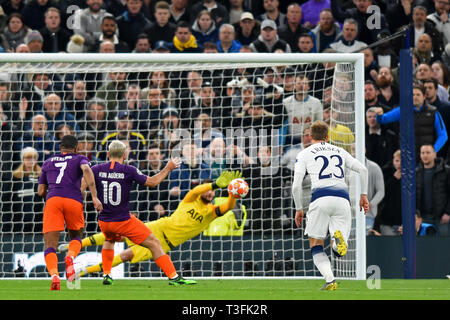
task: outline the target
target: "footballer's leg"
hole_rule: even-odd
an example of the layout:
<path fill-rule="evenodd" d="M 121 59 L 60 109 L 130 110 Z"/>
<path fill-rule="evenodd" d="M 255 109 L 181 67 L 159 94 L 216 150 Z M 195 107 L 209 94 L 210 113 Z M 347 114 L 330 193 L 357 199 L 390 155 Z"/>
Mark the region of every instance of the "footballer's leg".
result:
<path fill-rule="evenodd" d="M 321 274 L 325 278 L 326 284 L 335 282 L 334 274 L 333 274 L 330 261 L 326 253 L 323 251 L 324 241 L 323 239 L 319 239 L 309 238 L 312 257 L 313 257 L 313 261 L 315 265 Z M 334 290 L 337 288 L 337 284 L 336 287 Z"/>
<path fill-rule="evenodd" d="M 110 240 L 105 240 L 105 241 L 102 248 L 102 260 L 103 272 L 104 276 L 103 283 L 105 285 L 112 285 L 113 281 L 111 277 L 111 273 L 113 260 L 114 258 L 114 241 Z"/>
<path fill-rule="evenodd" d="M 58 243 L 60 232 L 58 231 L 51 231 L 44 234 L 44 239 L 45 247 L 44 256 L 47 269 L 52 278 L 50 290 L 60 290 L 60 280 L 58 270 L 58 260 L 55 249 Z"/>

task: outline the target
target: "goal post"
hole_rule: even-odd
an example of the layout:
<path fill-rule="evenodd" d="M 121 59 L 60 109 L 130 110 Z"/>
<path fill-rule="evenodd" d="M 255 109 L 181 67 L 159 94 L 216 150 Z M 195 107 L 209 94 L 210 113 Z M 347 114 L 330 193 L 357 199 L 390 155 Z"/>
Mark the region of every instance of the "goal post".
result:
<path fill-rule="evenodd" d="M 36 178 L 18 183 L 13 173 L 23 162 L 24 148 L 31 145 L 35 150 L 43 146 L 22 138 L 34 134 L 32 126 L 33 116 L 47 112 L 48 96 L 54 93 L 58 96 L 66 113 L 73 115 L 58 122 L 47 120 L 48 129 L 53 135 L 43 136 L 42 143 L 51 145 L 38 152 L 38 164 L 50 153 L 57 153 L 57 124 L 70 124 L 74 134 L 92 137 L 95 161 L 105 161 L 107 143 L 128 130 L 135 130 L 134 141 L 129 140 L 130 163 L 140 167 L 143 162 L 149 163 L 147 150 L 156 143 L 165 156 L 185 156 L 184 145 L 193 142 L 201 162 L 206 162 L 210 176 L 222 168 L 235 168 L 249 174 L 250 195 L 238 202 L 230 217 L 235 228 L 232 232 L 211 228 L 169 252 L 177 269 L 187 276 L 206 277 L 224 276 L 237 277 L 320 277 L 313 264 L 306 237 L 293 223 L 295 211 L 290 190 L 289 162 L 283 162 L 289 150 L 295 152 L 311 119 L 290 116 L 284 100 L 295 93 L 295 88 L 288 94 L 286 78 L 290 75 L 307 75 L 309 83 L 308 95 L 316 99 L 324 108 L 327 89 L 331 88 L 331 112 L 338 115 L 329 119 L 348 129 L 353 140 L 346 140 L 346 147 L 355 149 L 355 157 L 363 163 L 365 142 L 364 57 L 362 53 L 278 54 L 248 53 L 224 54 L 18 54 L 5 53 L 0 56 L 0 89 L 6 82 L 8 93 L 0 102 L 7 121 L 17 126 L 10 128 L 9 141 L 1 141 L 3 155 L 10 153 L 10 168 L 2 167 L 2 191 L 0 254 L 4 263 L 0 268 L 0 277 L 46 277 L 43 261 L 43 239 L 38 226 L 42 223 L 42 201 L 33 195 Z M 179 176 L 168 176 L 164 189 L 150 191 L 138 188 L 134 191 L 130 208 L 145 222 L 169 215 L 183 196 L 184 180 Z M 365 218 L 357 202 L 352 208 L 353 223 L 348 257 L 332 260 L 335 273 L 340 279 L 366 279 L 366 244 Z M 139 267 L 127 265 L 121 268 L 119 276 L 162 277 L 152 261 L 140 263 Z M 90 264 L 99 259 L 101 247 L 87 247 L 75 261 L 80 265 Z M 212 161 L 210 144 L 217 136 L 225 142 L 224 163 Z M 94 129 L 85 124 L 94 103 L 103 104 L 105 115 Z M 98 232 L 95 212 L 85 204 L 87 229 L 85 235 L 90 236 Z M 151 89 L 160 89 L 161 101 L 159 112 L 151 112 Z M 257 167 L 264 157 L 260 156 L 268 147 L 272 170 Z M 132 115 L 134 129 L 120 129 L 118 122 Z M 353 199 L 359 199 L 359 179 L 352 179 Z M 84 83 L 84 97 L 77 97 L 77 82 Z M 158 72 L 163 72 L 166 82 L 148 78 Z M 212 126 L 207 132 L 202 117 L 208 115 Z M 250 104 L 244 97 L 246 89 L 253 90 Z M 204 112 L 207 101 L 217 108 Z M 127 245 L 121 244 L 115 247 L 119 253 Z M 185 95 L 186 88 L 195 92 L 193 96 Z M 138 90 L 138 97 L 133 100 L 132 89 Z M 164 214 L 156 208 L 155 202 L 162 205 Z M 172 191 L 174 186 L 181 188 L 181 194 Z M 188 74 L 197 71 L 200 80 Z M 177 117 L 178 124 L 172 124 L 172 116 Z M 125 78 L 119 81 L 117 74 L 125 74 Z M 147 113 L 141 112 L 141 106 L 148 107 Z M 198 183 L 202 180 L 201 176 L 191 180 Z M 35 77 L 46 74 L 45 79 Z"/>

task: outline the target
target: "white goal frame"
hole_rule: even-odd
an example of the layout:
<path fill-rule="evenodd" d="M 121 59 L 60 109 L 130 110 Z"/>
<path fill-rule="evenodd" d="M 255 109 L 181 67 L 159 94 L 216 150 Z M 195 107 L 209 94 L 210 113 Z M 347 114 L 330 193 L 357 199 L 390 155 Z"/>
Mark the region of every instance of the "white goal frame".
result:
<path fill-rule="evenodd" d="M 298 53 L 269 54 L 261 53 L 206 54 L 138 54 L 134 53 L 116 54 L 83 53 L 79 54 L 57 53 L 21 53 L 2 53 L 0 57 L 0 70 L 5 63 L 12 64 L 60 63 L 63 69 L 63 64 L 89 63 L 94 65 L 104 63 L 116 63 L 131 64 L 138 69 L 140 62 L 171 65 L 196 64 L 217 64 L 250 63 L 257 64 L 261 63 L 268 64 L 272 63 L 277 64 L 283 63 L 290 64 L 330 62 L 345 63 L 352 63 L 355 67 L 355 102 L 355 136 L 356 158 L 364 164 L 365 129 L 364 71 L 364 55 L 360 53 L 310 53 L 306 54 Z M 355 217 L 356 221 L 356 246 L 355 250 L 356 258 L 356 275 L 355 280 L 366 280 L 366 242 L 365 217 L 363 213 L 359 212 L 359 205 L 356 205 Z M 359 199 L 360 186 L 357 181 L 355 190 L 356 194 L 355 199 Z M 207 277 L 212 280 L 215 277 Z M 254 279 L 259 277 L 249 277 Z"/>

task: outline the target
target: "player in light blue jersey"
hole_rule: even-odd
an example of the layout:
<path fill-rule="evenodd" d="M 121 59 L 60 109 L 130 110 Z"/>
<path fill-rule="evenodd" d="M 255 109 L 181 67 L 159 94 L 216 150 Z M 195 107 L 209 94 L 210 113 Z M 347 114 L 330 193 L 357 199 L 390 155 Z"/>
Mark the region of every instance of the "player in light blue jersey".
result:
<path fill-rule="evenodd" d="M 312 145 L 297 154 L 295 165 L 293 188 L 293 195 L 296 209 L 295 222 L 299 228 L 304 216 L 302 205 L 302 181 L 307 172 L 310 176 L 312 192 L 309 208 L 306 219 L 305 233 L 309 238 L 311 252 L 314 263 L 326 281 L 323 290 L 337 290 L 337 284 L 332 271 L 330 261 L 323 249 L 325 239 L 329 232 L 332 237 L 332 251 L 338 257 L 344 256 L 347 251 L 347 242 L 351 228 L 351 212 L 348 186 L 345 181 L 345 168 L 350 169 L 359 173 L 361 185 L 360 210 L 364 209 L 366 214 L 369 209 L 369 202 L 367 197 L 368 181 L 368 170 L 357 160 L 350 155 L 346 150 L 328 143 L 328 124 L 318 119 L 311 126 Z"/>

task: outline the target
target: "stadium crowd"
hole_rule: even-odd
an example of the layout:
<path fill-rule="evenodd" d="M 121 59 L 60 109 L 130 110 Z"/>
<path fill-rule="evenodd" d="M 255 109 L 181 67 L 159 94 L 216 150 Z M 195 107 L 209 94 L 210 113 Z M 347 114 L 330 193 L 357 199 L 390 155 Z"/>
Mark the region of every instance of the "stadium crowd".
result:
<path fill-rule="evenodd" d="M 59 140 L 67 133 L 74 133 L 79 139 L 79 152 L 87 156 L 93 164 L 105 161 L 108 143 L 117 138 L 128 145 L 128 162 L 150 175 L 157 173 L 174 153 L 182 156 L 183 164 L 153 190 L 135 189 L 132 210 L 145 222 L 170 214 L 188 191 L 205 179 L 214 178 L 226 168 L 242 170 L 251 190 L 244 202 L 249 212 L 247 232 L 278 232 L 293 228 L 294 212 L 290 188 L 293 177 L 293 161 L 297 152 L 311 143 L 308 124 L 321 118 L 330 124 L 330 139 L 352 151 L 353 131 L 344 125 L 343 112 L 331 106 L 338 93 L 345 102 L 345 86 L 352 85 L 352 79 L 344 77 L 333 85 L 334 63 L 312 63 L 286 67 L 249 68 L 245 69 L 61 74 L 51 72 L 0 74 L 1 160 L 1 232 L 41 232 L 43 201 L 36 193 L 41 164 L 49 155 L 59 150 Z M 170 1 L 134 0 L 119 1 L 111 0 L 2 0 L 0 4 L 0 51 L 14 53 L 165 53 L 170 54 L 259 52 L 282 53 L 336 53 L 363 52 L 365 69 L 366 162 L 370 175 L 369 197 L 372 207 L 367 217 L 368 235 L 397 235 L 401 233 L 400 166 L 398 113 L 399 97 L 399 52 L 404 46 L 404 36 L 369 47 L 409 24 L 410 46 L 413 52 L 417 182 L 418 234 L 450 235 L 450 160 L 448 136 L 450 125 L 450 0 L 288 0 L 174 0 Z M 226 137 L 230 130 L 254 130 L 260 138 L 245 134 L 244 143 Z M 97 213 L 87 204 L 87 232 L 97 232 Z M 373 4 L 379 9 L 375 28 L 373 13 L 366 11 Z M 256 143 L 262 136 L 267 143 Z M 186 139 L 182 132 L 189 133 L 191 138 Z"/>

